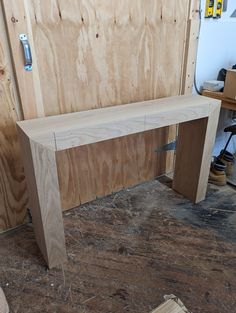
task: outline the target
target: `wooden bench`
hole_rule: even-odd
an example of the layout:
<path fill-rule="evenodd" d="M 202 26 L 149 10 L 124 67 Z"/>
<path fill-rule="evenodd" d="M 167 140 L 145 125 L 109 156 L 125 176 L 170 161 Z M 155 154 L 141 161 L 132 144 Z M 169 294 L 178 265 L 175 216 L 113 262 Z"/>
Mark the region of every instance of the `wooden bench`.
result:
<path fill-rule="evenodd" d="M 127 135 L 176 124 L 180 124 L 179 127 L 173 188 L 194 202 L 198 202 L 205 199 L 211 157 L 211 153 L 214 142 L 217 127 L 220 108 L 220 102 L 206 97 L 189 95 L 162 99 L 93 110 L 18 122 L 18 130 L 21 143 L 25 172 L 30 198 L 30 205 L 37 242 L 49 268 L 62 264 L 67 258 L 66 253 L 60 194 L 58 179 L 58 170 L 57 153 L 69 149 Z"/>
<path fill-rule="evenodd" d="M 225 97 L 223 92 L 217 92 L 205 90 L 203 90 L 202 93 L 202 95 L 208 97 L 222 101 L 221 102 L 221 106 L 223 109 L 227 109 L 231 110 L 236 111 L 236 100 L 230 99 Z"/>

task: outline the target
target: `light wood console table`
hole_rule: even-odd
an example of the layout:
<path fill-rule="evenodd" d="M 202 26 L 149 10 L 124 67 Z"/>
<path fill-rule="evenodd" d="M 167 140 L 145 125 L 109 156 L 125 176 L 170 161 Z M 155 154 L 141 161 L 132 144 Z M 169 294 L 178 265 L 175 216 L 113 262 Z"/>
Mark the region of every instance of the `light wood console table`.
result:
<path fill-rule="evenodd" d="M 60 191 L 58 180 L 58 169 L 61 165 L 57 160 L 57 153 L 80 146 L 94 143 L 167 126 L 179 124 L 178 142 L 177 147 L 173 189 L 185 196 L 195 203 L 205 198 L 212 151 L 217 127 L 220 108 L 220 102 L 206 97 L 190 95 L 167 98 L 87 111 L 18 122 L 18 130 L 21 143 L 25 172 L 30 198 L 30 205 L 37 242 L 49 268 L 62 264 L 67 259 L 61 206 Z"/>

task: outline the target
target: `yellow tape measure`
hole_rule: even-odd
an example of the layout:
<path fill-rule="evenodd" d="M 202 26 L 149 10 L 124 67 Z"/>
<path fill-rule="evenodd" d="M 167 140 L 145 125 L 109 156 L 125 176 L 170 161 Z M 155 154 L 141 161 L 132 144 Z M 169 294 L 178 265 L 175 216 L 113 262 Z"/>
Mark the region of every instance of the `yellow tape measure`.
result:
<path fill-rule="evenodd" d="M 214 11 L 213 16 L 215 18 L 221 18 L 223 6 L 223 0 L 217 0 L 215 3 L 214 7 Z"/>
<path fill-rule="evenodd" d="M 205 14 L 205 18 L 221 18 L 223 7 L 223 0 L 206 0 Z"/>
<path fill-rule="evenodd" d="M 206 0 L 205 16 L 206 18 L 210 18 L 213 17 L 214 11 L 214 0 Z"/>

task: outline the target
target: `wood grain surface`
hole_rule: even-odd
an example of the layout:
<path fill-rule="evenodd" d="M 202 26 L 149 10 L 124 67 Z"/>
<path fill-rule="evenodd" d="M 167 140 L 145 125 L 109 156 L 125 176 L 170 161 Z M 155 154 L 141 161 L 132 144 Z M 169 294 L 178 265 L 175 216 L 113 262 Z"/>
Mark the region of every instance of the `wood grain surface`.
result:
<path fill-rule="evenodd" d="M 35 187 L 32 186 L 33 192 L 37 193 L 38 204 L 34 202 L 31 206 L 33 219 L 34 222 L 34 218 L 33 213 L 36 206 L 39 214 L 41 214 L 42 223 L 36 234 L 36 238 L 43 237 L 45 240 L 45 249 L 43 254 L 47 256 L 46 258 L 49 269 L 63 263 L 67 260 L 65 245 L 64 227 L 62 217 L 61 204 L 57 171 L 56 158 L 54 151 L 44 149 L 42 146 L 30 141 L 31 152 L 32 154 L 35 183 Z"/>
<path fill-rule="evenodd" d="M 68 209 L 101 196 L 107 195 L 126 187 L 134 185 L 142 181 L 154 178 L 157 173 L 164 172 L 162 167 L 158 166 L 158 156 L 157 151 L 164 143 L 161 137 L 155 137 L 155 129 L 179 123 L 184 123 L 179 126 L 184 132 L 180 131 L 176 169 L 175 188 L 187 196 L 193 201 L 203 199 L 205 195 L 207 171 L 210 163 L 211 150 L 219 114 L 220 102 L 209 98 L 193 95 L 188 95 L 135 103 L 89 111 L 61 115 L 19 122 L 18 125 L 25 137 L 33 141 L 46 150 L 54 151 L 57 159 L 57 165 L 63 210 Z M 199 180 L 200 170 L 206 164 L 203 173 L 204 181 Z M 203 151 L 207 144 L 206 155 L 207 159 L 202 162 Z M 199 182 L 203 185 L 203 191 L 200 196 L 198 192 Z M 146 131 L 146 141 L 141 140 L 140 133 Z M 192 168 L 195 163 L 195 172 L 189 172 L 186 163 Z M 208 121 L 212 121 L 208 127 L 209 133 L 205 141 L 205 137 Z M 207 119 L 217 108 L 218 110 L 212 119 Z M 150 145 L 155 145 L 156 149 L 150 150 Z M 134 137 L 136 132 L 139 133 L 135 141 Z M 25 159 L 31 151 L 25 153 Z M 205 122 L 201 123 L 202 118 Z M 109 143 L 108 139 L 112 139 Z"/>
<path fill-rule="evenodd" d="M 158 132 L 155 130 L 133 135 L 123 137 L 90 145 L 87 145 L 76 148 L 64 150 L 57 153 L 58 172 L 61 196 L 62 206 L 63 210 L 91 201 L 101 196 L 106 195 L 146 180 L 150 180 L 161 174 L 166 172 L 166 156 L 170 152 L 163 152 L 162 157 L 158 157 L 155 149 L 164 145 L 166 141 L 166 136 L 167 130 L 163 128 Z M 152 150 L 150 147 L 156 147 Z"/>
<path fill-rule="evenodd" d="M 18 126 L 18 132 L 22 149 L 24 152 L 23 158 L 26 177 L 29 194 L 29 203 L 31 210 L 33 220 L 35 235 L 37 242 L 45 260 L 50 268 L 62 263 L 67 260 L 65 248 L 64 228 L 62 218 L 62 214 L 59 188 L 55 153 L 49 149 L 45 149 L 42 145 L 38 144 L 26 137 L 22 130 Z"/>
<path fill-rule="evenodd" d="M 3 313 L 9 313 L 9 307 L 4 293 L 1 287 L 0 288 L 0 312 Z"/>
<path fill-rule="evenodd" d="M 196 95 L 186 95 L 136 103 L 50 117 L 19 122 L 17 124 L 21 141 L 26 177 L 30 194 L 30 206 L 34 224 L 36 220 L 35 230 L 36 238 L 49 269 L 62 264 L 66 261 L 66 253 L 61 202 L 70 209 L 99 196 L 107 195 L 124 187 L 129 187 L 140 181 L 139 168 L 150 168 L 155 171 L 157 167 L 144 160 L 137 154 L 136 158 L 128 161 L 121 158 L 126 146 L 121 145 L 118 150 L 113 149 L 111 154 L 108 139 L 112 140 L 131 135 L 160 128 L 167 127 L 176 123 L 180 125 L 176 155 L 176 163 L 173 184 L 174 189 L 196 203 L 205 199 L 211 159 L 211 153 L 215 138 L 220 109 L 220 101 Z M 128 169 L 121 166 L 120 171 L 124 170 L 126 174 L 131 168 L 134 180 L 126 179 L 126 175 L 115 176 L 109 175 L 109 168 L 113 169 L 111 173 L 119 174 L 119 158 L 123 164 L 132 166 Z M 85 171 L 85 177 L 87 177 L 92 164 L 93 178 L 85 184 L 85 195 L 92 197 L 85 199 L 83 191 L 83 177 L 77 174 Z M 79 155 L 78 147 L 89 147 L 84 155 Z M 67 180 L 65 186 L 64 177 L 76 177 L 78 184 L 73 184 L 73 179 Z M 57 154 L 66 153 L 67 158 L 57 158 Z M 62 200 L 59 186 L 64 187 L 66 192 L 62 193 Z M 63 166 L 64 174 L 58 174 L 58 169 Z M 127 145 L 128 149 L 132 148 L 132 139 Z M 157 149 L 151 152 L 153 157 L 157 154 Z M 62 141 L 57 140 L 58 134 L 61 134 Z M 138 145 L 134 147 L 134 152 L 146 150 L 137 150 Z M 71 154 L 67 154 L 68 149 L 74 150 Z M 94 144 L 98 144 L 97 149 L 93 150 Z M 70 194 L 74 188 L 73 196 Z M 147 180 L 147 172 L 144 179 Z"/>
<path fill-rule="evenodd" d="M 187 33 L 187 24 L 190 0 L 153 1 L 141 1 L 125 0 L 120 1 L 90 0 L 53 1 L 43 0 L 38 1 L 20 0 L 2 0 L 7 24 L 20 98 L 25 119 L 43 116 L 72 112 L 152 99 L 174 95 L 178 95 L 182 91 L 184 61 L 186 54 L 185 44 Z M 140 157 L 151 164 L 159 163 L 166 164 L 166 170 L 172 169 L 173 153 L 155 155 L 151 152 L 156 149 L 157 144 L 146 133 L 121 140 L 128 143 L 128 147 L 137 147 L 136 142 L 142 142 L 144 146 L 142 152 L 140 147 Z M 28 35 L 31 46 L 33 58 L 33 72 L 25 73 L 23 69 L 23 59 L 19 39 L 20 32 Z M 157 130 L 154 137 L 161 138 L 163 144 L 175 137 L 175 126 L 169 129 Z M 123 150 L 122 162 L 126 162 L 134 152 L 127 149 Z M 89 175 L 95 182 L 98 169 L 90 168 Z M 151 176 L 153 177 L 163 172 L 155 169 Z M 6 217 L 6 212 L 2 212 L 3 218 L 12 221 L 12 217 Z M 145 178 L 144 170 L 141 176 L 144 182 L 150 175 Z M 113 142 L 109 142 L 109 150 L 113 150 Z M 149 144 L 149 152 L 145 155 L 145 149 Z M 4 198 L 4 211 L 8 206 Z M 127 164 L 122 163 L 123 168 L 127 168 Z M 25 191 L 24 183 L 20 188 Z M 13 156 L 18 160 L 17 153 Z M 115 168 L 108 168 L 110 172 Z M 106 190 L 106 185 L 101 188 Z M 17 221 L 18 225 L 22 218 Z"/>
<path fill-rule="evenodd" d="M 197 51 L 198 45 L 200 25 L 199 10 L 199 6 L 200 0 L 190 0 L 189 7 L 189 14 L 187 24 L 187 30 L 185 46 L 185 55 L 183 67 L 182 83 L 182 87 L 181 94 L 192 94 L 196 64 Z"/>
<path fill-rule="evenodd" d="M 54 151 L 58 151 L 71 148 L 125 136 L 133 134 L 177 124 L 209 116 L 213 108 L 219 106 L 219 101 L 197 95 L 186 95 L 139 102 L 112 107 L 60 115 L 18 122 L 18 126 L 22 129 L 29 138 L 42 145 Z"/>
<path fill-rule="evenodd" d="M 20 47 L 18 35 L 22 32 L 28 33 L 33 55 L 34 69 L 31 73 L 25 74 L 18 79 L 25 118 L 37 117 L 40 112 L 46 115 L 52 115 L 151 99 L 179 94 L 182 75 L 182 68 L 184 60 L 184 45 L 186 37 L 187 19 L 189 12 L 189 0 L 154 1 L 156 0 L 134 2 L 130 0 L 114 1 L 96 0 L 75 0 L 58 2 L 45 0 L 36 1 L 22 0 L 4 0 L 6 18 L 10 36 L 15 66 L 22 69 L 23 61 L 22 54 L 18 52 Z M 33 95 L 27 94 L 24 85 L 33 80 L 32 90 L 38 98 L 42 100 L 40 104 L 44 108 L 38 109 L 39 105 L 33 100 L 30 105 L 32 112 L 29 112 L 29 105 L 28 101 Z"/>
<path fill-rule="evenodd" d="M 9 52 L 9 48 L 7 43 L 6 32 L 2 12 L 2 7 L 0 2 L 0 86 L 0 104 L 1 108 L 0 115 L 0 232 L 14 227 L 22 223 L 24 219 L 26 211 L 27 196 L 26 191 L 26 184 L 24 179 L 23 168 L 20 156 L 20 149 L 18 141 L 15 122 L 21 117 L 18 105 L 17 104 L 17 96 L 14 83 L 14 79 L 11 66 L 11 62 Z"/>
<path fill-rule="evenodd" d="M 173 184 L 173 188 L 177 191 L 193 201 L 193 202 L 197 203 L 205 199 L 206 191 L 210 168 L 213 147 L 214 145 L 220 110 L 220 103 L 218 100 L 218 106 L 211 107 L 211 113 L 208 118 L 204 118 L 193 121 L 180 124 L 178 135 L 178 142 L 176 152 L 176 160 Z"/>
<path fill-rule="evenodd" d="M 186 313 L 186 310 L 184 310 L 173 300 L 169 300 L 165 302 L 156 309 L 150 313 Z"/>
<path fill-rule="evenodd" d="M 188 0 L 154 1 L 156 0 L 135 2 L 131 0 L 113 1 L 100 0 L 60 1 L 56 2 L 47 0 L 33 1 L 26 0 L 32 27 L 34 45 L 37 52 L 37 59 L 44 109 L 46 115 L 58 114 L 140 101 L 175 95 L 179 94 L 179 86 L 181 81 L 182 67 L 184 56 L 183 49 L 186 33 L 186 19 L 188 15 Z"/>
<path fill-rule="evenodd" d="M 23 111 L 23 116 L 25 119 L 37 117 L 41 116 L 45 116 L 42 99 L 41 90 L 38 71 L 37 68 L 36 56 L 32 34 L 32 28 L 30 23 L 30 19 L 28 15 L 27 2 L 23 0 L 12 1 L 2 0 L 7 30 L 10 39 L 10 43 L 12 56 L 12 64 L 13 62 L 16 77 L 19 91 L 19 96 L 21 104 Z M 34 67 L 32 72 L 25 71 L 24 66 L 24 58 L 21 43 L 19 39 L 19 34 L 26 34 L 28 38 L 30 45 L 33 61 L 33 67 Z"/>

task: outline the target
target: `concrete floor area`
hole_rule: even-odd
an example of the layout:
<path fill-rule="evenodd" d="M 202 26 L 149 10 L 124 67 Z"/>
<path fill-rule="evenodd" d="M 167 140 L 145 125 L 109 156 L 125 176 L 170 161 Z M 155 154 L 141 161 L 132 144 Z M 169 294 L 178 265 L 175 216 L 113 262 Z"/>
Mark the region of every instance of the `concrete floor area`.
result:
<path fill-rule="evenodd" d="M 118 313 L 122 312 L 147 313 L 162 303 L 164 294 L 174 294 L 180 297 L 190 311 L 194 313 L 236 313 L 236 191 L 229 186 L 218 188 L 213 185 L 209 186 L 207 198 L 200 204 L 194 205 L 170 189 L 168 178 L 149 182 L 82 206 L 66 213 L 64 217 L 68 256 L 69 262 L 62 267 L 48 271 L 36 245 L 32 226 L 28 225 L 1 236 L 0 257 L 0 283 L 4 290 L 11 309 L 11 313 L 43 312 L 58 313 Z"/>

